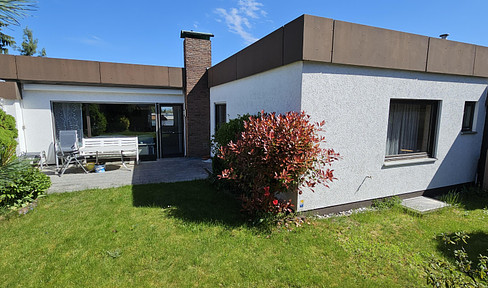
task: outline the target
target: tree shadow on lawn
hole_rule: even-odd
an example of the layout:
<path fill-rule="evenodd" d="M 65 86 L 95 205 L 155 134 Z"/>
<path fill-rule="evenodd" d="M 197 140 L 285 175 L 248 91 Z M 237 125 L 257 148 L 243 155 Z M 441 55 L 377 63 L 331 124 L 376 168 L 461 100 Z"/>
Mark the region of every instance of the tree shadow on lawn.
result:
<path fill-rule="evenodd" d="M 488 234 L 482 231 L 476 231 L 478 232 L 468 233 L 466 234 L 470 237 L 466 240 L 467 244 L 461 241 L 456 245 L 445 244 L 441 236 L 436 238 L 437 242 L 437 248 L 450 262 L 455 263 L 456 259 L 455 258 L 454 251 L 462 248 L 463 246 L 470 259 L 473 263 L 473 267 L 476 267 L 479 262 L 477 257 L 481 254 L 487 256 L 488 256 Z M 455 233 L 451 233 L 446 235 L 452 239 L 455 235 Z"/>
<path fill-rule="evenodd" d="M 153 207 L 157 208 L 168 209 L 168 214 L 173 217 L 188 221 L 199 223 L 203 222 L 216 223 L 230 227 L 236 227 L 241 226 L 246 223 L 240 213 L 240 206 L 236 199 L 232 196 L 217 190 L 213 185 L 204 180 L 197 180 L 193 181 L 170 183 L 136 185 L 132 186 L 133 206 L 138 207 Z"/>

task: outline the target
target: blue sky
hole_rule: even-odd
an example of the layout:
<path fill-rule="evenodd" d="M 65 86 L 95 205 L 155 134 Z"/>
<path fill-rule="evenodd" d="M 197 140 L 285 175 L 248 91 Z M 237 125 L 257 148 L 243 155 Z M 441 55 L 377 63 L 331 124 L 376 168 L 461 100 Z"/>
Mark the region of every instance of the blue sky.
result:
<path fill-rule="evenodd" d="M 214 65 L 250 44 L 303 14 L 308 14 L 390 29 L 435 37 L 443 33 L 450 33 L 449 40 L 458 41 L 488 46 L 488 0 L 469 1 L 389 0 L 354 1 L 302 0 L 287 1 L 243 0 L 229 0 L 156 1 L 142 0 L 138 1 L 90 0 L 77 1 L 73 0 L 39 0 L 37 11 L 32 12 L 28 18 L 21 20 L 21 27 L 12 27 L 5 32 L 15 37 L 19 45 L 22 40 L 22 29 L 26 26 L 33 30 L 34 36 L 39 39 L 39 48 L 46 47 L 47 57 L 183 67 L 183 54 L 182 41 L 179 37 L 180 30 L 190 30 L 213 33 L 212 44 Z"/>

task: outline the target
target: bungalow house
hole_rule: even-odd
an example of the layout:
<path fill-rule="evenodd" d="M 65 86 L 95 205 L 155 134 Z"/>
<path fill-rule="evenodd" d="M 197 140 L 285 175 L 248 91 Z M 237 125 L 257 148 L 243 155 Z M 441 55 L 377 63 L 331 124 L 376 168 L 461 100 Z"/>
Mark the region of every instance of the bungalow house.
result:
<path fill-rule="evenodd" d="M 181 36 L 184 40 L 184 67 L 180 68 L 16 56 L 0 55 L 0 93 L 3 109 L 15 116 L 19 130 L 19 152 L 46 151 L 49 159 L 54 160 L 54 145 L 59 130 L 76 129 L 81 137 L 95 137 L 99 135 L 138 135 L 142 157 L 148 160 L 171 156 L 203 157 L 210 154 L 209 139 L 218 124 L 246 113 L 304 111 L 316 121 L 325 120 L 326 145 L 338 151 L 343 156 L 333 167 L 337 180 L 328 187 L 316 188 L 314 193 L 293 196 L 299 211 L 315 210 L 323 212 L 346 209 L 365 205 L 373 199 L 397 195 L 407 197 L 483 180 L 487 143 L 483 138 L 486 114 L 485 102 L 488 82 L 488 48 L 479 46 L 350 23 L 315 16 L 303 15 L 221 62 L 211 67 L 210 34 L 182 30 Z"/>
<path fill-rule="evenodd" d="M 54 146 L 61 130 L 77 130 L 78 138 L 117 135 L 138 136 L 141 160 L 154 160 L 158 158 L 180 156 L 202 157 L 209 154 L 209 98 L 206 77 L 206 69 L 211 66 L 210 34 L 186 32 L 182 34 L 186 51 L 185 62 L 190 64 L 184 68 L 127 64 L 20 56 L 0 55 L 0 80 L 0 103 L 5 111 L 16 118 L 19 135 L 18 153 L 28 152 L 33 153 L 46 151 L 48 163 L 55 163 L 55 151 Z"/>
<path fill-rule="evenodd" d="M 324 212 L 364 206 L 372 199 L 397 195 L 409 197 L 475 181 L 483 176 L 483 170 L 478 170 L 478 163 L 485 161 L 486 142 L 482 147 L 486 113 L 486 99 L 488 80 L 488 48 L 479 46 L 350 23 L 307 15 L 303 15 L 209 69 L 211 132 L 222 117 L 222 110 L 231 118 L 248 113 L 256 113 L 262 109 L 271 112 L 304 111 L 316 121 L 325 120 L 326 145 L 334 149 L 342 155 L 342 159 L 332 165 L 338 179 L 328 187 L 315 188 L 315 192 L 294 196 L 298 210 L 320 210 Z"/>

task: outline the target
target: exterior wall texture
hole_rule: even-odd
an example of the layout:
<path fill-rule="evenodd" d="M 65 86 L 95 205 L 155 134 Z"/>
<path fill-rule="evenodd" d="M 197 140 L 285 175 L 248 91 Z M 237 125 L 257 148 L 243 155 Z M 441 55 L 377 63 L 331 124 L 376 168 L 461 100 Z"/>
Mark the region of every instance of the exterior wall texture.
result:
<path fill-rule="evenodd" d="M 53 85 L 32 84 L 25 84 L 23 91 L 23 100 L 19 101 L 10 101 L 4 104 L 8 113 L 16 117 L 19 134 L 19 146 L 22 152 L 35 152 L 46 151 L 49 163 L 54 163 L 54 131 L 51 107 L 51 102 L 72 102 L 97 103 L 183 103 L 184 99 L 183 92 L 178 89 L 155 89 L 99 87 Z M 23 110 L 17 109 L 20 104 Z"/>
<path fill-rule="evenodd" d="M 227 119 L 232 119 L 247 113 L 252 114 L 256 114 L 262 110 L 266 112 L 278 112 L 282 113 L 295 110 L 296 111 L 300 110 L 301 80 L 302 62 L 295 62 L 295 63 L 259 74 L 211 88 L 210 106 L 211 134 L 215 134 L 215 104 L 226 103 Z"/>
<path fill-rule="evenodd" d="M 308 210 L 441 187 L 474 181 L 480 152 L 484 124 L 486 91 L 488 79 L 412 72 L 305 62 L 303 70 L 302 95 L 301 109 L 312 116 L 314 120 L 326 120 L 325 128 L 326 146 L 335 149 L 343 158 L 332 166 L 338 179 L 330 185 L 330 190 L 324 187 L 315 189 L 315 193 L 305 193 L 299 196 L 299 201 L 303 200 L 303 210 Z M 434 156 L 437 160 L 427 163 L 418 161 L 407 165 L 388 167 L 384 166 L 390 99 L 420 99 L 441 101 L 438 117 L 437 139 Z M 475 129 L 478 133 L 474 134 L 461 134 L 461 128 L 465 101 L 478 101 Z"/>
<path fill-rule="evenodd" d="M 326 146 L 335 149 L 343 158 L 332 166 L 338 179 L 330 184 L 330 188 L 316 187 L 314 193 L 305 193 L 296 197 L 298 203 L 303 199 L 303 211 L 442 187 L 474 181 L 480 152 L 485 116 L 485 102 L 488 79 L 469 77 L 330 64 L 315 62 L 296 62 L 291 64 L 211 88 L 211 129 L 214 133 L 214 103 L 227 103 L 228 120 L 246 113 L 255 113 L 263 109 L 268 112 L 306 111 L 316 121 L 326 120 L 325 128 Z M 385 156 L 390 99 L 414 99 L 439 100 L 439 108 L 434 160 L 428 162 L 416 161 L 407 165 L 385 166 Z M 476 134 L 461 134 L 461 128 L 465 101 L 478 101 L 474 130 Z"/>

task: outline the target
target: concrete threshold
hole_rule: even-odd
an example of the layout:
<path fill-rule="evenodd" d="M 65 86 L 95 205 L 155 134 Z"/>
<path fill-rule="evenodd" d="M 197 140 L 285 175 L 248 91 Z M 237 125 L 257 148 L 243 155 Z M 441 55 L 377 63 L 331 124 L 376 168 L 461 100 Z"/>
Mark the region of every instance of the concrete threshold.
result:
<path fill-rule="evenodd" d="M 426 197 L 422 196 L 418 196 L 418 197 L 409 198 L 402 201 L 402 206 L 406 207 L 405 208 L 413 210 L 420 213 L 426 213 L 438 210 L 439 209 L 449 206 L 450 205 L 446 203 L 441 201 Z"/>

